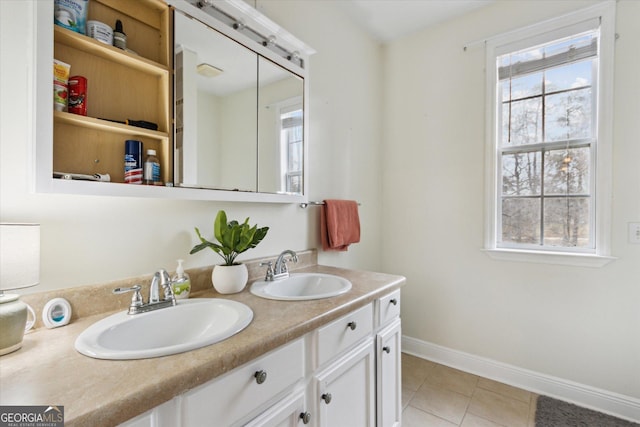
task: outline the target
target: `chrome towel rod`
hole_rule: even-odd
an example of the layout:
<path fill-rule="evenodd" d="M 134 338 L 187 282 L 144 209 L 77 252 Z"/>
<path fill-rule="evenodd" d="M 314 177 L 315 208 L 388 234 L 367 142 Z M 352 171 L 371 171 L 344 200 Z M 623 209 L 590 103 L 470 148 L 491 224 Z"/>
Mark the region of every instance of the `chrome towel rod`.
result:
<path fill-rule="evenodd" d="M 326 204 L 322 201 L 309 201 L 311 202 L 304 203 L 300 203 L 300 207 L 304 209 L 308 207 L 309 206 L 319 206 L 324 205 Z M 361 206 L 361 203 L 358 203 L 358 206 Z"/>

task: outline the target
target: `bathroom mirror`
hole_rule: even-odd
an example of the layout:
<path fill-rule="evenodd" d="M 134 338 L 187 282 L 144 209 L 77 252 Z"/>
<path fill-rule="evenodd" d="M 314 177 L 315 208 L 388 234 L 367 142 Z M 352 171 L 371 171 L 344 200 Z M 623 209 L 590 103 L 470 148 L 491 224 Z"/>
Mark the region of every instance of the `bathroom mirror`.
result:
<path fill-rule="evenodd" d="M 175 78 L 175 185 L 181 187 L 265 193 L 302 195 L 303 191 L 304 141 L 304 79 L 207 25 L 176 10 L 174 18 Z"/>
<path fill-rule="evenodd" d="M 269 193 L 285 193 L 302 194 L 303 190 L 304 127 L 303 102 L 304 83 L 302 79 L 296 75 L 260 56 L 259 60 L 258 77 L 258 191 Z"/>

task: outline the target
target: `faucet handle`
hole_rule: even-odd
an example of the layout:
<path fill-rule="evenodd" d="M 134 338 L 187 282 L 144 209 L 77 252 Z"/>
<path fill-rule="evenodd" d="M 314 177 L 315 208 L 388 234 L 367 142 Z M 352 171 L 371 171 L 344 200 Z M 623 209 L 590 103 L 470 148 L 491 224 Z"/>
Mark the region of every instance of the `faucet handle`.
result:
<path fill-rule="evenodd" d="M 267 269 L 265 277 L 265 281 L 269 281 L 273 280 L 274 271 L 273 268 L 273 264 L 272 260 L 267 262 L 262 262 L 258 265 L 261 266 L 267 266 Z"/>
<path fill-rule="evenodd" d="M 154 276 L 154 280 L 156 277 L 158 282 L 159 280 L 159 285 L 163 288 L 164 298 L 165 301 L 173 301 L 174 305 L 176 301 L 171 279 L 168 273 L 165 269 L 160 269 Z"/>
<path fill-rule="evenodd" d="M 131 307 L 139 307 L 143 305 L 143 298 L 141 294 L 141 285 L 136 285 L 126 288 L 122 288 L 120 287 L 113 289 L 112 294 L 121 294 L 129 292 L 134 292 L 131 301 Z"/>
<path fill-rule="evenodd" d="M 287 262 L 293 261 L 291 262 L 297 263 L 298 261 L 297 253 L 296 255 L 295 252 L 292 256 L 291 254 L 289 258 L 283 257 L 282 262 L 281 268 L 281 272 L 284 273 L 288 272 Z"/>

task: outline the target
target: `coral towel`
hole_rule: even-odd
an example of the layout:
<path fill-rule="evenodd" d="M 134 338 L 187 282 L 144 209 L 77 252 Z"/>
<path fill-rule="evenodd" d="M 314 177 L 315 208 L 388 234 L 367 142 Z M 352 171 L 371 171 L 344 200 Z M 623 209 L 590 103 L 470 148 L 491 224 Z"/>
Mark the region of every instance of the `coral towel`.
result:
<path fill-rule="evenodd" d="M 321 210 L 320 226 L 322 244 L 324 251 L 347 251 L 349 244 L 360 242 L 360 225 L 357 202 L 350 200 L 324 200 L 324 205 Z"/>

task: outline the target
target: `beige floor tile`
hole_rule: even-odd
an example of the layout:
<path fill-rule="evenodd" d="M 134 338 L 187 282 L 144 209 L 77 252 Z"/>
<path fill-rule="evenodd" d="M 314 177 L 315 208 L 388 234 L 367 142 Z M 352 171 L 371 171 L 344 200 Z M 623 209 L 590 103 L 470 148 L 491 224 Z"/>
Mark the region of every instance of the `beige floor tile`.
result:
<path fill-rule="evenodd" d="M 535 427 L 535 418 L 537 403 L 538 395 L 534 393 L 532 393 L 529 406 L 529 408 L 528 427 Z"/>
<path fill-rule="evenodd" d="M 406 408 L 410 401 L 413 397 L 415 393 L 415 391 L 410 389 L 403 386 L 402 389 L 402 409 Z"/>
<path fill-rule="evenodd" d="M 471 397 L 478 381 L 478 377 L 476 376 L 456 369 L 441 365 L 436 365 L 429 373 L 426 379 L 427 383 L 434 386 L 443 388 Z"/>
<path fill-rule="evenodd" d="M 402 357 L 401 361 L 402 367 L 402 387 L 415 391 L 420 387 L 426 378 L 429 372 L 433 369 L 436 364 L 432 362 L 413 356 L 402 353 Z"/>
<path fill-rule="evenodd" d="M 529 413 L 529 404 L 516 399 L 503 396 L 497 393 L 479 388 L 477 388 L 470 402 L 468 412 L 481 417 L 509 427 L 525 427 L 528 425 Z"/>
<path fill-rule="evenodd" d="M 494 422 L 475 415 L 470 413 L 467 413 L 464 418 L 462 424 L 460 424 L 460 427 L 505 427 L 501 425 Z"/>
<path fill-rule="evenodd" d="M 431 386 L 425 383 L 420 388 L 415 394 L 409 404 L 409 405 L 442 418 L 457 425 L 461 423 L 469 404 L 470 398 L 461 394 L 448 390 Z"/>
<path fill-rule="evenodd" d="M 484 378 L 479 378 L 478 387 L 487 390 L 495 392 L 504 396 L 517 399 L 527 403 L 529 403 L 531 398 L 532 393 L 528 391 L 518 388 L 502 383 L 492 380 Z"/>
<path fill-rule="evenodd" d="M 457 425 L 449 422 L 432 414 L 428 413 L 416 408 L 409 406 L 403 411 L 402 418 L 402 427 L 457 427 Z"/>

